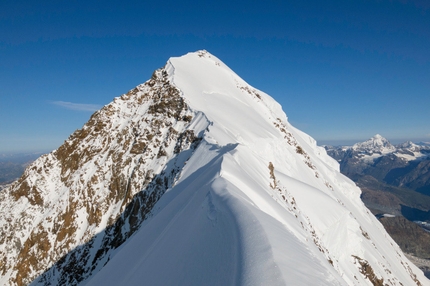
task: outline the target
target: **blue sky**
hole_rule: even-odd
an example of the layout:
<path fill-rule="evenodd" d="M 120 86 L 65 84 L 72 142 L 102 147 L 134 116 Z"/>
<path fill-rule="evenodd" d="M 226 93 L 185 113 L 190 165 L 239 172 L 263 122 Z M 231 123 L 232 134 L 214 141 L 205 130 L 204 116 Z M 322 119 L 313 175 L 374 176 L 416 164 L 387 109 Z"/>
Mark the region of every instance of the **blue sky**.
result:
<path fill-rule="evenodd" d="M 7 1 L 0 2 L 0 152 L 46 150 L 56 149 L 75 130 L 81 128 L 95 110 L 148 79 L 154 70 L 164 65 L 169 57 L 182 55 L 190 51 L 205 49 L 218 57 L 250 84 L 272 96 L 280 102 L 293 125 L 311 135 L 321 144 L 346 144 L 364 140 L 378 133 L 395 143 L 409 139 L 415 141 L 430 141 L 430 2 L 398 0 L 280 1 L 128 1 L 92 1 Z"/>

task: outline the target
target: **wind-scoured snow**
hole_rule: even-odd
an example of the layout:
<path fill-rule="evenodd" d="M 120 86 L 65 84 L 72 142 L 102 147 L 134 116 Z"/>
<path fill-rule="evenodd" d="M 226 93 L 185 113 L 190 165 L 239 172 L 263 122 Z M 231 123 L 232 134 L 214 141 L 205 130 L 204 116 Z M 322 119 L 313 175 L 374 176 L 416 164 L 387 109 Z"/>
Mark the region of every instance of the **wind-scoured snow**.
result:
<path fill-rule="evenodd" d="M 202 141 L 184 166 L 177 181 L 155 205 L 151 217 L 144 222 L 138 231 L 121 246 L 102 269 L 87 281 L 87 285 L 388 285 L 430 285 L 422 272 L 408 261 L 374 216 L 366 209 L 360 199 L 360 191 L 354 183 L 340 173 L 338 164 L 308 135 L 291 126 L 280 105 L 268 95 L 250 86 L 218 59 L 206 51 L 199 51 L 177 58 L 171 58 L 165 68 L 170 82 L 178 88 L 186 103 L 195 114 L 192 125 L 196 134 L 201 134 Z M 391 148 L 379 139 L 382 153 Z"/>

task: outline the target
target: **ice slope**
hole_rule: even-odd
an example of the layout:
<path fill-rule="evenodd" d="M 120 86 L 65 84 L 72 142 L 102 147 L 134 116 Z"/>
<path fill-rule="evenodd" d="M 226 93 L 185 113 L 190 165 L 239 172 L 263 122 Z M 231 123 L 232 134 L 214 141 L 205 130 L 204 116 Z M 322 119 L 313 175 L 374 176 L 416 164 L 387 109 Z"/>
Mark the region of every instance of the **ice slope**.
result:
<path fill-rule="evenodd" d="M 291 126 L 280 105 L 266 94 L 251 87 L 213 55 L 204 50 L 177 58 L 171 58 L 165 68 L 171 81 L 181 92 L 186 102 L 196 114 L 192 123 L 195 133 L 203 133 L 203 140 L 182 170 L 179 180 L 158 201 L 150 218 L 143 223 L 140 229 L 121 246 L 102 270 L 85 282 L 88 285 L 373 285 L 430 285 L 420 270 L 410 263 L 380 224 L 361 202 L 359 189 L 338 171 L 338 164 L 309 136 Z"/>

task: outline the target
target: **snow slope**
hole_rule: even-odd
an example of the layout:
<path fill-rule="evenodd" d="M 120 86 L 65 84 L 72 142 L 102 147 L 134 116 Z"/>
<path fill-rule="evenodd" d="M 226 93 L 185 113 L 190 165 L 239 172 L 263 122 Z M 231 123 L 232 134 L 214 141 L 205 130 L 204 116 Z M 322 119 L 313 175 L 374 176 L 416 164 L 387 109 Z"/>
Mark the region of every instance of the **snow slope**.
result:
<path fill-rule="evenodd" d="M 186 103 L 195 114 L 189 128 L 202 137 L 202 141 L 184 166 L 177 181 L 155 205 L 150 218 L 143 222 L 139 230 L 120 247 L 101 270 L 83 284 L 89 285 L 360 285 L 430 285 L 422 272 L 408 261 L 374 216 L 366 209 L 360 199 L 360 191 L 354 183 L 339 173 L 338 164 L 309 136 L 291 126 L 280 105 L 265 93 L 251 87 L 217 58 L 204 50 L 176 58 L 171 58 L 165 67 L 169 81 L 179 89 Z"/>

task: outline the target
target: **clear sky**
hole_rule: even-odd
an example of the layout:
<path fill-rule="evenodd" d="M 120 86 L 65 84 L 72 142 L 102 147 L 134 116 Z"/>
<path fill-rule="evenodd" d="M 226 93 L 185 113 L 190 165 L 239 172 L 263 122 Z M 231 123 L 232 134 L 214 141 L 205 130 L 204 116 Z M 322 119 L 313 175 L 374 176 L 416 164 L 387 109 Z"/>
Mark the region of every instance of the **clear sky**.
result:
<path fill-rule="evenodd" d="M 181 55 L 204 48 L 219 58 L 251 85 L 269 94 L 279 101 L 292 124 L 317 139 L 319 144 L 346 144 L 367 139 L 378 133 L 395 143 L 409 139 L 413 141 L 430 141 L 430 1 L 385 0 L 269 1 L 169 1 L 80 1 L 12 1 L 0 1 L 0 152 L 56 149 L 75 130 L 81 128 L 95 110 L 148 79 L 154 70 L 163 66 L 169 57 Z"/>

